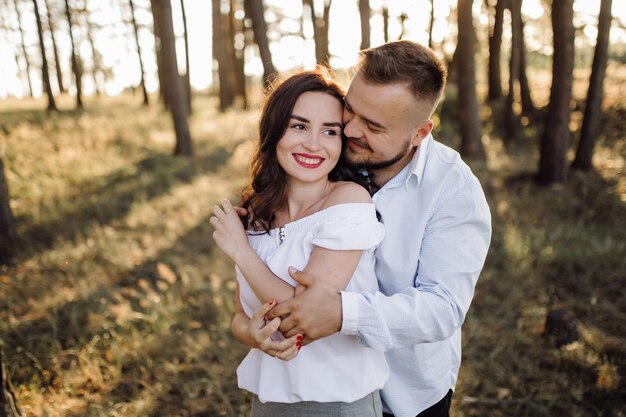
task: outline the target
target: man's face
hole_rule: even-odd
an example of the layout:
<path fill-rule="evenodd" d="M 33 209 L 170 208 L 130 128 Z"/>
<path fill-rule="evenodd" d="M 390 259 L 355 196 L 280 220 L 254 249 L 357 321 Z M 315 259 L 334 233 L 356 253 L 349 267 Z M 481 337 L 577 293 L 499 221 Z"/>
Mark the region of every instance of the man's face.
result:
<path fill-rule="evenodd" d="M 375 171 L 383 171 L 389 174 L 396 174 L 409 162 L 415 149 L 432 128 L 432 121 L 427 120 L 429 116 L 407 87 L 402 84 L 378 85 L 366 82 L 357 72 L 352 81 L 345 99 L 345 106 L 343 114 L 344 131 L 347 138 L 346 156 L 353 165 Z"/>

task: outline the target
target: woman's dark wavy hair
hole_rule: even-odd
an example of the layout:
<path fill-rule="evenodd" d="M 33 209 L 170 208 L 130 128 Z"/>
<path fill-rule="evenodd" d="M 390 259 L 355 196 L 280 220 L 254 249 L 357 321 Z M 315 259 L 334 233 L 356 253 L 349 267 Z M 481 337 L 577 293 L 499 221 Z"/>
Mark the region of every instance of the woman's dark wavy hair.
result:
<path fill-rule="evenodd" d="M 345 90 L 334 78 L 330 70 L 322 65 L 313 70 L 300 72 L 273 86 L 263 102 L 259 125 L 259 142 L 251 161 L 250 170 L 251 182 L 241 193 L 241 206 L 248 210 L 248 216 L 241 219 L 245 228 L 268 233 L 275 218 L 275 213 L 287 203 L 287 177 L 277 158 L 276 147 L 288 127 L 296 101 L 304 92 L 321 92 L 336 98 L 343 105 Z M 364 180 L 349 166 L 342 152 L 337 164 L 328 176 L 330 181 L 350 180 L 364 184 Z M 347 141 L 342 134 L 342 151 Z"/>

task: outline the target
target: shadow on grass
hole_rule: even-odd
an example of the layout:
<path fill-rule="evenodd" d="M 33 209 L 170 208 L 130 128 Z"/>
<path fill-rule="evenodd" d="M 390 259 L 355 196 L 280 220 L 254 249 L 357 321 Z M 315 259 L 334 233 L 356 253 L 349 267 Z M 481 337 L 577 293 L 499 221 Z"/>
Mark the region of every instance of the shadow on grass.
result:
<path fill-rule="evenodd" d="M 194 177 L 216 171 L 228 161 L 230 154 L 226 148 L 218 147 L 209 154 L 190 159 L 162 154 L 154 154 L 136 163 L 133 169 L 116 171 L 106 177 L 83 183 L 73 187 L 76 191 L 75 202 L 70 197 L 50 203 L 57 208 L 54 217 L 43 222 L 30 224 L 29 220 L 16 217 L 15 222 L 18 229 L 18 243 L 20 251 L 28 257 L 51 248 L 58 240 L 73 240 L 80 236 L 85 236 L 92 225 L 105 225 L 126 216 L 135 202 L 151 200 L 165 194 L 174 186 L 192 181 Z M 28 224 L 25 228 L 22 223 Z"/>
<path fill-rule="evenodd" d="M 247 400 L 236 387 L 235 369 L 246 350 L 230 340 L 229 325 L 232 308 L 230 301 L 235 294 L 227 279 L 215 284 L 208 271 L 199 276 L 184 279 L 186 263 L 199 257 L 212 256 L 214 246 L 210 236 L 212 230 L 207 219 L 202 219 L 197 226 L 181 237 L 171 246 L 130 270 L 110 270 L 111 279 L 106 288 L 95 289 L 88 295 L 40 313 L 37 318 L 24 320 L 0 337 L 4 341 L 14 385 L 35 385 L 42 390 L 66 390 L 70 396 L 85 397 L 89 409 L 95 404 L 101 410 L 116 404 L 129 404 L 139 399 L 152 401 L 153 416 L 177 415 L 186 402 L 193 401 L 199 415 L 220 415 L 222 411 L 246 408 Z M 85 352 L 96 353 L 95 365 L 105 374 L 115 375 L 115 371 L 108 372 L 106 368 L 119 369 L 119 377 L 110 382 L 88 379 L 79 387 L 66 385 L 68 370 L 89 365 L 80 359 Z M 164 277 L 158 265 L 166 265 L 172 275 Z M 121 306 L 125 306 L 123 321 L 115 310 Z M 82 411 L 70 415 L 99 415 Z M 140 348 L 130 344 L 139 340 Z"/>

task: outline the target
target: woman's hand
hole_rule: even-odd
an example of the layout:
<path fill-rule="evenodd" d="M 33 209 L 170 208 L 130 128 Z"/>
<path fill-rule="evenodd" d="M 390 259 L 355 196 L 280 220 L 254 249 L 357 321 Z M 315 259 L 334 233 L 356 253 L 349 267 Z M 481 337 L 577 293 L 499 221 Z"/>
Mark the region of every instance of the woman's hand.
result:
<path fill-rule="evenodd" d="M 237 257 L 240 253 L 251 249 L 242 223 L 236 210 L 226 198 L 221 201 L 222 207 L 216 204 L 213 208 L 214 216 L 211 216 L 209 220 L 211 224 L 215 229 L 213 236 L 214 241 L 223 252 L 235 262 L 237 263 Z"/>
<path fill-rule="evenodd" d="M 248 325 L 248 330 L 250 338 L 255 341 L 257 347 L 265 353 L 269 355 L 285 361 L 291 360 L 296 357 L 302 345 L 302 335 L 296 334 L 289 338 L 278 341 L 272 339 L 272 335 L 276 332 L 281 322 L 280 318 L 275 318 L 267 323 L 264 317 L 276 304 L 275 300 L 271 300 L 258 308 L 250 319 Z"/>

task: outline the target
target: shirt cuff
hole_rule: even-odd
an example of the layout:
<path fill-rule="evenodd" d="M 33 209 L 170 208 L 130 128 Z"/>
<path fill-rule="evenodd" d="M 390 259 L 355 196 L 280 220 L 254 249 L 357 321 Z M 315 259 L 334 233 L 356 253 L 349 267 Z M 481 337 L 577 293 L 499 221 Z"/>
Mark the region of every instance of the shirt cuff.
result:
<path fill-rule="evenodd" d="M 359 299 L 359 294 L 354 292 L 349 292 L 341 291 L 342 307 L 342 326 L 339 334 L 348 335 L 356 335 L 358 328 Z"/>

